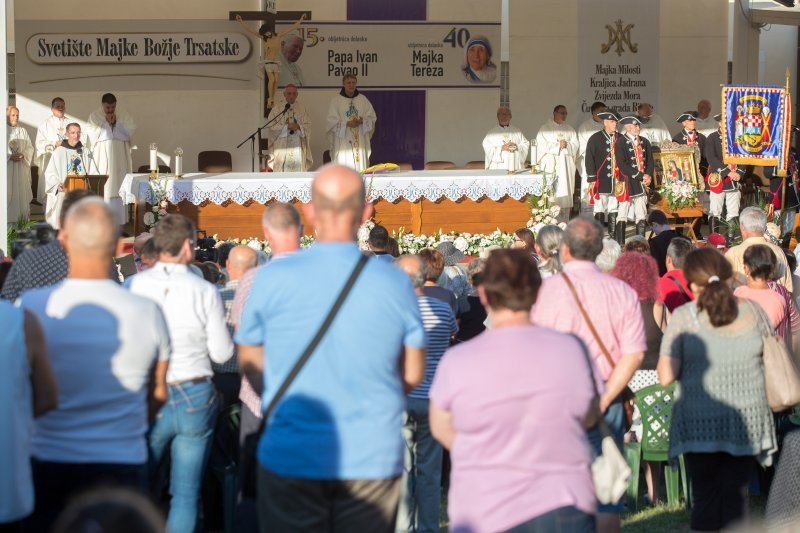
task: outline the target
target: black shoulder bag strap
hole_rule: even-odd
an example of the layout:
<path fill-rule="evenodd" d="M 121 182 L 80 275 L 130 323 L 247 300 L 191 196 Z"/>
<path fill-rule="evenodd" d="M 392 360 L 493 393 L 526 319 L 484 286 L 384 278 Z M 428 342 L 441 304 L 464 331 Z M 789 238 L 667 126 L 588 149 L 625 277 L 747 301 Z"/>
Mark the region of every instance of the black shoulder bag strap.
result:
<path fill-rule="evenodd" d="M 675 284 L 686 301 L 686 303 L 687 303 L 693 300 L 692 299 L 688 294 L 683 287 L 675 277 L 669 274 L 668 278 Z"/>
<path fill-rule="evenodd" d="M 299 373 L 323 338 L 350 292 L 356 281 L 370 257 L 362 254 L 350 276 L 337 298 L 324 321 L 315 335 L 295 364 L 269 403 L 263 414 L 257 435 L 262 434 L 273 411 Z"/>

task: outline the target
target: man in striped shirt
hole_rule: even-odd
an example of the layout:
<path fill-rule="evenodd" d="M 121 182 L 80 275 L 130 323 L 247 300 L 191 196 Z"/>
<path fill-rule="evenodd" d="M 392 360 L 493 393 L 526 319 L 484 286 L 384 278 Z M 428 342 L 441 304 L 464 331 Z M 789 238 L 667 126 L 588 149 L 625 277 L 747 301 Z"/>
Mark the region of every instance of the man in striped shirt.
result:
<path fill-rule="evenodd" d="M 416 292 L 426 336 L 426 364 L 424 380 L 408 394 L 403 431 L 407 447 L 405 465 L 405 478 L 404 491 L 398 514 L 398 531 L 439 531 L 440 498 L 440 483 L 442 460 L 442 447 L 431 435 L 428 415 L 429 409 L 429 390 L 439 362 L 458 331 L 456 320 L 450 305 L 442 300 L 424 295 L 422 289 L 425 282 L 425 275 L 422 261 L 419 257 L 407 255 L 398 259 L 396 264 L 410 276 Z"/>

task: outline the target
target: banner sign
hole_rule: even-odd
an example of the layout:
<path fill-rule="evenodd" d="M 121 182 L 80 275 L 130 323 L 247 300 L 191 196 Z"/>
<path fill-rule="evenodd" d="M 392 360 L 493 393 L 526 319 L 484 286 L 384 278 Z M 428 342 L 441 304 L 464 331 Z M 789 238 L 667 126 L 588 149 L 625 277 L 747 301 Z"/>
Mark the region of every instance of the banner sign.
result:
<path fill-rule="evenodd" d="M 27 40 L 25 50 L 30 61 L 38 65 L 151 63 L 155 64 L 240 62 L 246 60 L 251 50 L 250 40 L 243 33 L 233 32 L 219 33 L 102 33 L 94 34 L 36 33 Z"/>
<path fill-rule="evenodd" d="M 224 20 L 18 20 L 15 27 L 17 92 L 24 93 L 30 91 L 51 93 L 94 91 L 109 92 L 120 91 L 187 90 L 187 88 L 210 90 L 253 90 L 261 44 L 250 37 L 236 21 Z"/>
<path fill-rule="evenodd" d="M 444 87 L 475 88 L 500 87 L 500 23 L 452 22 L 443 23 L 415 22 L 322 22 L 312 21 L 301 25 L 294 33 L 302 39 L 299 53 L 288 51 L 292 35 L 282 36 L 281 67 L 281 86 L 289 81 L 307 88 L 339 88 L 344 75 L 351 74 L 357 76 L 359 88 L 421 88 Z M 287 29 L 292 23 L 278 23 L 277 28 L 278 33 Z M 291 76 L 284 76 L 284 70 L 292 72 Z"/>
<path fill-rule="evenodd" d="M 580 0 L 578 4 L 578 101 L 582 118 L 587 118 L 592 104 L 597 100 L 623 115 L 635 113 L 639 104 L 645 102 L 656 108 L 659 83 L 659 43 L 660 29 L 658 4 L 652 9 L 642 9 L 642 0 Z"/>
<path fill-rule="evenodd" d="M 785 168 L 789 142 L 789 117 L 790 99 L 785 89 L 776 87 L 738 86 L 725 85 L 722 91 L 722 116 L 723 162 L 731 164 L 747 164 L 763 166 L 779 166 Z"/>

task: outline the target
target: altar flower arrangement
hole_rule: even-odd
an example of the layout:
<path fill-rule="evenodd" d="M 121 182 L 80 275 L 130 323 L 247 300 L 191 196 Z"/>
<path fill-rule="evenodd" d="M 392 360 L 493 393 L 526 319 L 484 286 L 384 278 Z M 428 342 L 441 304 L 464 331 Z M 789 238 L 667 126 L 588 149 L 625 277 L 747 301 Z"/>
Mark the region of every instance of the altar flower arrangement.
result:
<path fill-rule="evenodd" d="M 534 233 L 542 226 L 547 225 L 558 225 L 557 217 L 560 213 L 561 209 L 558 205 L 553 204 L 553 199 L 549 194 L 544 193 L 540 196 L 535 196 L 531 195 L 529 199 L 529 205 L 531 209 L 531 217 L 527 223 L 527 227 L 532 229 L 537 228 Z"/>
<path fill-rule="evenodd" d="M 419 235 L 408 233 L 402 228 L 391 233 L 398 242 L 401 254 L 415 254 L 425 248 L 435 248 L 442 242 L 452 242 L 456 248 L 469 256 L 478 256 L 483 249 L 490 247 L 509 247 L 513 242 L 513 234 L 505 233 L 498 229 L 489 234 L 478 234 L 455 232 L 445 233 L 441 231 L 430 235 L 423 234 Z M 216 241 L 215 248 L 227 243 L 234 245 L 245 245 L 269 254 L 271 250 L 268 241 L 252 237 L 220 239 L 218 235 L 212 235 Z M 359 229 L 359 245 L 361 249 L 367 249 L 366 241 L 370 230 L 376 224 L 370 220 Z M 313 235 L 303 235 L 301 239 L 301 248 L 307 248 L 316 241 Z"/>
<path fill-rule="evenodd" d="M 167 208 L 169 204 L 166 196 L 167 182 L 166 178 L 149 180 L 149 195 L 147 200 L 152 206 L 151 210 L 145 213 L 143 217 L 144 224 L 149 227 L 151 232 L 157 224 L 160 219 L 168 214 Z"/>
<path fill-rule="evenodd" d="M 695 206 L 698 193 L 698 189 L 690 181 L 680 180 L 666 181 L 658 191 L 661 196 L 666 199 L 669 208 L 673 210 L 688 207 Z"/>
<path fill-rule="evenodd" d="M 479 255 L 482 250 L 491 246 L 509 247 L 513 242 L 513 234 L 505 233 L 498 229 L 489 234 L 474 234 L 466 232 L 454 232 L 445 233 L 441 231 L 431 235 L 406 233 L 403 227 L 391 234 L 398 242 L 401 254 L 415 254 L 425 248 L 435 248 L 442 242 L 452 242 L 455 247 L 466 255 Z"/>

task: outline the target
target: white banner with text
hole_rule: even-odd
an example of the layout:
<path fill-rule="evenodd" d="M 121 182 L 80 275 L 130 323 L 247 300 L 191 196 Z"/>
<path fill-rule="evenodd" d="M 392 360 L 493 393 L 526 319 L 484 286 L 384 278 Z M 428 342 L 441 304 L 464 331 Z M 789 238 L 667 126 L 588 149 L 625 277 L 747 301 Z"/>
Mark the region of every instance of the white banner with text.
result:
<path fill-rule="evenodd" d="M 285 55 L 282 59 L 283 68 L 289 67 L 294 73 L 291 81 L 308 88 L 325 88 L 340 87 L 343 75 L 355 75 L 361 88 L 500 87 L 500 23 L 460 22 L 435 23 L 429 22 L 321 22 L 311 21 L 301 25 L 295 32 L 303 41 L 300 53 Z M 286 30 L 290 23 L 277 25 L 278 34 Z M 285 48 L 292 35 L 283 35 L 282 40 Z"/>

